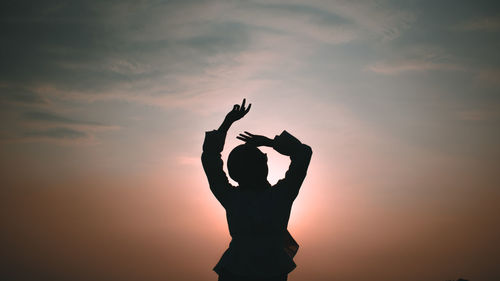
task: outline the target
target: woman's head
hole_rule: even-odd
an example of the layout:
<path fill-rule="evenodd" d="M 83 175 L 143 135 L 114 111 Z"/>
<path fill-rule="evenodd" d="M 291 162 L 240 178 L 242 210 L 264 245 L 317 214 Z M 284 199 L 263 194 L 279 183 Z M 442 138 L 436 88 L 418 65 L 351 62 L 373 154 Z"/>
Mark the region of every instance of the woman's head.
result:
<path fill-rule="evenodd" d="M 268 170 L 267 161 L 267 155 L 254 146 L 246 144 L 242 144 L 234 148 L 229 155 L 227 164 L 230 177 L 241 185 L 244 184 L 259 183 L 267 181 Z"/>

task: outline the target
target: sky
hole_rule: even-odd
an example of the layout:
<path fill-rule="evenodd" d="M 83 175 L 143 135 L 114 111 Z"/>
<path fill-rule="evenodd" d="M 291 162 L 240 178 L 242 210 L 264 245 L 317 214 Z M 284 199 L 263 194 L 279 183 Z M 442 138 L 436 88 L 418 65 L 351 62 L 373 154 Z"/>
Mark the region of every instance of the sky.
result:
<path fill-rule="evenodd" d="M 230 129 L 222 159 L 240 142 L 235 137 L 244 130 L 272 137 L 286 130 L 314 149 L 307 177 L 292 209 L 289 230 L 301 246 L 289 280 L 373 280 L 380 281 L 455 280 L 459 278 L 487 281 L 499 280 L 500 192 L 500 54 L 500 4 L 496 1 L 299 1 L 295 0 L 203 1 L 48 1 L 7 1 L 0 10 L 0 179 L 1 260 L 3 280 L 217 280 L 213 268 L 230 241 L 223 209 L 210 192 L 200 161 L 204 132 L 218 127 L 229 110 L 244 98 L 253 105 L 250 112 Z M 271 184 L 283 177 L 290 160 L 267 148 Z"/>

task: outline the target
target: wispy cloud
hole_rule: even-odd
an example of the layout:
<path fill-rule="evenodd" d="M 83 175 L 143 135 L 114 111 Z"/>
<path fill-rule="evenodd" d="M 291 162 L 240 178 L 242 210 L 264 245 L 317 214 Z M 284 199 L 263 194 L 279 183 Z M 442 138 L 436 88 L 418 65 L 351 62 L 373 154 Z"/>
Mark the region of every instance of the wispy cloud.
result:
<path fill-rule="evenodd" d="M 407 72 L 416 71 L 416 72 L 433 70 L 448 71 L 461 71 L 465 68 L 457 64 L 449 63 L 441 63 L 429 61 L 421 60 L 399 60 L 401 61 L 386 62 L 382 62 L 376 63 L 367 67 L 367 69 L 376 73 L 388 75 L 393 75 L 402 73 Z"/>
<path fill-rule="evenodd" d="M 500 86 L 500 68 L 483 68 L 478 71 L 476 76 L 477 80 L 478 80 L 484 83 L 495 86 Z"/>
<path fill-rule="evenodd" d="M 69 118 L 55 113 L 40 111 L 30 111 L 24 113 L 18 127 L 13 132 L 4 132 L 1 138 L 3 142 L 15 142 L 19 143 L 32 142 L 47 142 L 66 145 L 94 145 L 99 143 L 99 133 L 122 129 L 118 126 L 113 126 L 100 123 Z"/>
<path fill-rule="evenodd" d="M 349 19 L 343 17 L 333 11 L 324 10 L 312 3 L 290 3 L 286 2 L 266 3 L 262 3 L 248 2 L 228 15 L 226 20 L 243 23 L 259 32 L 268 31 L 275 35 L 287 35 L 292 36 L 297 40 L 310 40 L 322 43 L 336 45 L 352 41 L 358 37 L 356 25 Z"/>
<path fill-rule="evenodd" d="M 384 40 L 392 40 L 400 36 L 402 32 L 411 26 L 415 19 L 415 15 L 409 11 L 396 8 L 385 1 L 331 1 L 314 0 L 307 1 L 307 5 L 319 10 L 325 11 L 347 20 L 355 26 L 358 34 L 364 38 L 376 38 Z M 294 1 L 275 1 L 279 3 L 305 3 L 304 1 L 296 0 Z"/>
<path fill-rule="evenodd" d="M 22 46 L 8 44 L 3 48 L 14 55 L 6 57 L 0 72 L 7 81 L 16 84 L 24 83 L 43 99 L 71 99 L 82 102 L 99 100 L 122 99 L 137 102 L 152 100 L 165 100 L 164 104 L 173 98 L 162 97 L 178 94 L 192 96 L 198 86 L 190 82 L 196 77 L 204 76 L 210 79 L 214 69 L 230 66 L 237 68 L 252 62 L 236 60 L 248 54 L 255 54 L 255 48 L 271 48 L 266 57 L 280 57 L 286 49 L 301 47 L 299 52 L 289 53 L 287 59 L 291 61 L 304 56 L 304 51 L 312 52 L 315 43 L 336 45 L 374 36 L 381 38 L 395 38 L 413 21 L 413 14 L 395 9 L 384 3 L 341 1 L 330 2 L 318 1 L 259 1 L 239 2 L 223 1 L 205 2 L 177 1 L 160 4 L 151 1 L 110 3 L 96 5 L 82 1 L 76 6 L 65 4 L 48 4 L 33 8 L 41 12 L 27 17 L 24 9 L 14 6 L 5 20 L 11 27 L 7 38 L 23 33 L 25 42 L 19 42 Z M 280 45 L 261 45 L 265 37 L 281 38 Z M 248 73 L 249 77 L 256 77 L 263 68 L 251 67 L 255 73 Z M 157 92 L 158 84 L 169 85 L 164 89 Z"/>
<path fill-rule="evenodd" d="M 441 48 L 433 46 L 413 46 L 408 48 L 403 48 L 392 53 L 384 60 L 379 61 L 369 65 L 365 69 L 379 74 L 394 75 L 409 72 L 438 71 L 463 71 L 467 68 L 460 64 L 449 54 Z"/>
<path fill-rule="evenodd" d="M 469 31 L 479 31 L 492 32 L 496 32 L 500 31 L 500 16 L 495 16 L 497 17 L 485 17 L 468 20 L 458 24 L 454 27 L 456 30 Z"/>
<path fill-rule="evenodd" d="M 25 87 L 21 85 L 10 85 L 6 83 L 0 83 L 0 103 L 12 104 L 31 105 L 43 105 L 47 103 L 47 100 L 29 88 Z"/>
<path fill-rule="evenodd" d="M 17 126 L 34 130 L 46 130 L 62 127 L 82 132 L 99 140 L 99 132 L 120 129 L 102 120 L 87 121 L 64 108 L 68 103 L 74 108 L 124 102 L 136 106 L 150 105 L 168 110 L 181 109 L 202 115 L 219 109 L 206 105 L 220 104 L 236 95 L 249 97 L 277 93 L 291 93 L 295 83 L 324 84 L 326 90 L 333 82 L 324 78 L 333 67 L 338 65 L 339 73 L 359 74 L 363 70 L 384 75 L 434 71 L 449 72 L 470 71 L 471 66 L 454 56 L 453 50 L 417 46 L 410 48 L 406 32 L 411 33 L 418 14 L 390 1 L 326 1 L 273 0 L 269 1 L 128 1 L 97 3 L 93 1 L 76 1 L 78 4 L 35 3 L 31 11 L 12 5 L 8 17 L 3 17 L 0 21 L 10 27 L 5 33 L 4 55 L 0 69 L 0 100 L 10 104 L 22 104 L 17 115 L 23 115 Z M 492 30 L 496 21 L 491 19 L 467 24 L 469 30 L 481 28 Z M 479 71 L 477 76 L 480 81 L 495 81 L 497 73 L 493 71 Z M 31 106 L 26 114 L 25 104 Z"/>
<path fill-rule="evenodd" d="M 409 28 L 416 18 L 416 16 L 410 11 L 398 9 L 384 1 L 340 1 L 341 4 L 338 7 L 339 13 L 353 19 L 360 27 L 369 32 L 377 35 L 384 40 L 392 40 L 398 38 L 405 30 Z"/>
<path fill-rule="evenodd" d="M 465 110 L 459 111 L 457 112 L 457 116 L 459 120 L 468 121 L 477 121 L 490 120 L 496 118 L 498 118 L 499 114 L 498 110 L 486 109 L 475 109 L 471 110 Z"/>
<path fill-rule="evenodd" d="M 32 131 L 24 133 L 24 136 L 28 138 L 38 138 L 59 139 L 68 139 L 72 140 L 77 139 L 87 138 L 88 136 L 89 135 L 84 132 L 74 130 L 67 128 L 58 127 L 56 128 L 52 128 L 52 129 Z"/>
<path fill-rule="evenodd" d="M 54 127 L 50 128 L 26 130 L 24 132 L 16 134 L 11 133 L 9 134 L 2 134 L 0 141 L 2 143 L 37 143 L 41 142 L 67 146 L 95 145 L 100 143 L 95 137 L 95 136 L 84 131 L 63 127 Z"/>
<path fill-rule="evenodd" d="M 114 125 L 108 125 L 98 122 L 74 119 L 50 112 L 42 111 L 28 111 L 30 112 L 25 112 L 23 116 L 25 121 L 24 124 L 32 127 L 36 127 L 40 128 L 44 127 L 63 126 L 70 128 L 88 131 L 100 131 L 119 130 L 121 127 Z"/>
<path fill-rule="evenodd" d="M 26 112 L 24 115 L 27 120 L 40 121 L 44 122 L 57 123 L 75 125 L 80 125 L 99 126 L 103 126 L 103 124 L 97 122 L 93 122 L 77 120 L 65 117 L 51 113 L 47 112 L 33 111 L 29 112 Z"/>

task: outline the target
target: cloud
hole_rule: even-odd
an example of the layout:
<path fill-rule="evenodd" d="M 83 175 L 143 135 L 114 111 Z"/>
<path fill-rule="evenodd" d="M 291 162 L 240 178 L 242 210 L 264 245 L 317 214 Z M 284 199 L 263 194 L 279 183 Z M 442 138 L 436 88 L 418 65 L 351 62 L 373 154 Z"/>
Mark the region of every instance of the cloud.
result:
<path fill-rule="evenodd" d="M 192 96 L 194 92 L 200 92 L 195 84 L 188 84 L 194 77 L 207 76 L 214 70 L 229 64 L 236 68 L 243 62 L 234 60 L 248 52 L 252 54 L 256 48 L 269 48 L 273 55 L 279 57 L 281 52 L 298 44 L 303 52 L 318 43 L 336 45 L 375 35 L 381 38 L 395 38 L 411 23 L 413 16 L 406 12 L 391 8 L 389 4 L 345 1 L 328 2 L 320 1 L 253 1 L 243 2 L 221 1 L 172 1 L 159 3 L 154 1 L 113 1 L 104 3 L 91 1 L 74 1 L 67 3 L 50 1 L 34 4 L 28 8 L 19 3 L 9 7 L 1 21 L 8 28 L 4 30 L 5 43 L 0 72 L 3 81 L 16 85 L 23 85 L 43 100 L 75 100 L 80 102 L 115 99 L 121 99 L 136 102 L 161 99 L 181 93 L 185 96 Z M 262 46 L 264 37 L 278 37 L 285 46 Z M 305 55 L 297 51 L 286 58 L 292 60 Z M 258 76 L 261 69 L 256 68 L 247 76 Z M 169 85 L 158 92 L 158 84 Z"/>
<path fill-rule="evenodd" d="M 496 32 L 500 31 L 500 16 L 495 16 L 497 17 L 486 17 L 478 18 L 470 20 L 460 23 L 454 27 L 456 30 L 467 31 L 477 31 L 492 32 Z"/>
<path fill-rule="evenodd" d="M 304 11 L 322 11 L 323 14 L 336 15 L 332 18 L 342 19 L 356 27 L 358 35 L 364 38 L 378 38 L 384 40 L 392 40 L 400 36 L 403 31 L 408 28 L 415 19 L 415 15 L 409 11 L 396 8 L 386 1 L 332 1 L 314 0 L 308 1 L 294 0 L 290 1 L 284 0 L 276 1 L 258 1 L 262 3 L 275 3 L 284 7 L 291 5 L 305 6 Z"/>
<path fill-rule="evenodd" d="M 198 77 L 205 76 L 214 69 L 232 62 L 234 57 L 243 52 L 250 46 L 250 27 L 241 22 L 218 18 L 219 9 L 229 6 L 226 2 L 184 1 L 172 1 L 161 3 L 146 0 L 139 3 L 132 1 L 97 3 L 93 1 L 77 1 L 62 4 L 56 1 L 35 5 L 28 9 L 21 4 L 12 5 L 1 21 L 3 26 L 9 26 L 3 33 L 5 37 L 0 68 L 0 83 L 7 84 L 13 89 L 25 89 L 23 94 L 11 90 L 2 92 L 1 99 L 9 102 L 86 103 L 98 101 L 123 100 L 135 103 L 158 104 L 162 106 L 172 103 L 175 107 L 180 96 L 189 97 L 201 93 L 203 85 L 190 84 Z"/>
<path fill-rule="evenodd" d="M 498 117 L 498 111 L 489 110 L 485 109 L 479 110 L 480 109 L 477 109 L 473 110 L 465 110 L 457 112 L 457 116 L 459 120 L 468 121 L 480 121 L 492 119 Z"/>
<path fill-rule="evenodd" d="M 483 68 L 478 71 L 476 77 L 480 82 L 486 83 L 490 85 L 496 86 L 500 86 L 500 68 Z"/>
<path fill-rule="evenodd" d="M 47 103 L 47 100 L 35 92 L 28 88 L 21 86 L 15 86 L 9 85 L 5 83 L 1 84 L 0 82 L 0 103 L 12 104 L 35 105 L 43 105 Z"/>
<path fill-rule="evenodd" d="M 389 54 L 387 58 L 369 65 L 365 69 L 379 74 L 390 75 L 395 75 L 407 72 L 441 71 L 463 71 L 467 68 L 458 63 L 454 57 L 444 50 L 435 46 L 410 46 L 412 47 L 403 48 Z"/>
<path fill-rule="evenodd" d="M 28 111 L 23 114 L 23 122 L 20 123 L 25 129 L 20 138 L 13 138 L 19 142 L 53 141 L 59 144 L 62 139 L 66 145 L 73 142 L 75 144 L 97 144 L 98 137 L 95 135 L 99 132 L 113 131 L 120 130 L 121 126 L 111 125 L 107 125 L 102 123 L 75 119 L 50 112 L 44 111 Z"/>
<path fill-rule="evenodd" d="M 5 135 L 4 133 L 0 139 L 0 143 L 40 143 L 40 142 L 66 146 L 93 145 L 100 144 L 93 135 L 86 132 L 65 127 L 54 127 L 52 128 L 26 130 L 18 134 L 13 134 Z"/>
<path fill-rule="evenodd" d="M 252 28 L 254 32 L 268 32 L 274 35 L 289 36 L 297 40 L 303 39 L 315 42 L 335 45 L 349 42 L 358 37 L 355 25 L 350 20 L 345 18 L 334 12 L 328 11 L 307 3 L 296 3 L 248 2 L 236 8 L 227 16 L 227 20 L 243 23 Z"/>
<path fill-rule="evenodd" d="M 22 143 L 45 142 L 66 145 L 94 145 L 99 144 L 101 138 L 100 134 L 112 131 L 120 130 L 121 126 L 102 124 L 104 123 L 82 120 L 75 118 L 71 118 L 55 113 L 47 111 L 36 111 L 34 110 L 25 112 L 18 117 L 14 115 L 5 115 L 10 119 L 14 120 L 12 124 L 6 123 L 2 124 L 3 130 L 0 134 L 0 141 L 4 143 Z"/>
<path fill-rule="evenodd" d="M 24 133 L 24 136 L 28 138 L 39 138 L 60 139 L 72 139 L 70 140 L 86 138 L 89 136 L 84 132 L 83 132 L 67 128 L 59 127 L 55 128 L 44 130 L 32 131 Z"/>
<path fill-rule="evenodd" d="M 341 14 L 352 18 L 354 22 L 358 24 L 364 30 L 369 34 L 375 34 L 380 38 L 384 40 L 393 40 L 399 37 L 415 21 L 416 17 L 412 12 L 396 8 L 385 1 L 340 1 L 339 10 Z"/>
<path fill-rule="evenodd" d="M 49 112 L 43 111 L 30 111 L 23 114 L 23 118 L 25 121 L 22 125 L 33 128 L 51 128 L 55 126 L 63 126 L 67 128 L 89 132 L 103 131 L 118 130 L 122 128 L 120 126 L 103 124 L 103 123 L 82 120 L 78 120 L 73 118 L 69 118 L 64 116 Z"/>
<path fill-rule="evenodd" d="M 32 111 L 30 112 L 26 112 L 24 115 L 27 120 L 40 121 L 44 121 L 52 123 L 57 123 L 75 125 L 79 125 L 100 126 L 104 126 L 104 125 L 97 122 L 93 122 L 77 120 L 61 116 L 52 113 L 46 112 Z"/>
<path fill-rule="evenodd" d="M 456 64 L 450 63 L 439 63 L 430 61 L 418 60 L 399 60 L 401 61 L 387 62 L 382 62 L 376 63 L 367 67 L 367 69 L 378 74 L 393 75 L 399 74 L 404 72 L 437 70 L 442 71 L 460 71 L 465 69 L 461 66 Z"/>

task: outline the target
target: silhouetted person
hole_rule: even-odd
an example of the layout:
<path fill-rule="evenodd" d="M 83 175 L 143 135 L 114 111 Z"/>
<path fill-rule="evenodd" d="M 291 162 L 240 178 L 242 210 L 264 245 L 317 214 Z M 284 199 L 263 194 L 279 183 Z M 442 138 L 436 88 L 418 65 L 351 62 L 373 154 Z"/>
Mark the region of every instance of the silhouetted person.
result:
<path fill-rule="evenodd" d="M 223 162 L 220 154 L 223 149 L 227 132 L 232 124 L 246 115 L 251 107 L 251 103 L 245 110 L 245 98 L 241 105 L 234 105 L 233 110 L 228 113 L 220 128 L 206 133 L 203 147 L 202 162 L 212 192 L 225 209 L 229 230 L 232 240 L 228 248 L 214 268 L 219 275 L 219 281 L 228 281 L 287 280 L 287 276 L 296 266 L 292 258 L 298 249 L 298 245 L 287 230 L 287 226 L 293 201 L 298 194 L 301 185 L 305 177 L 312 153 L 312 149 L 285 131 L 273 139 L 249 133 L 240 134 L 237 138 L 245 142 L 232 150 L 228 158 L 228 170 L 230 177 L 238 183 L 237 187 L 231 186 L 223 169 Z M 268 146 L 285 155 L 290 156 L 291 164 L 284 178 L 273 186 L 267 181 L 268 170 L 267 163 L 267 155 L 258 150 L 258 146 Z"/>

